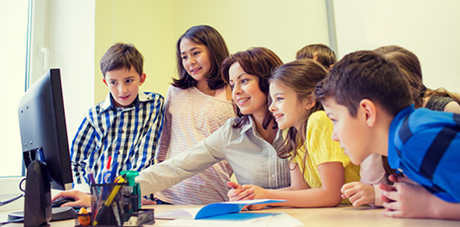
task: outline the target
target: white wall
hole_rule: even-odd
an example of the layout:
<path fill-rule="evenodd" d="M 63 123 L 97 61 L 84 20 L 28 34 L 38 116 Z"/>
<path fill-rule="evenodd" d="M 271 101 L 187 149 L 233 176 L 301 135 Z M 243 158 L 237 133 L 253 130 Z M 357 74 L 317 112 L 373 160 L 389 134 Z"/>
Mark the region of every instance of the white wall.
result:
<path fill-rule="evenodd" d="M 456 0 L 402 0 L 348 0 L 346 1 L 334 1 L 334 7 L 337 31 L 338 49 L 338 54 L 341 58 L 347 53 L 358 50 L 373 49 L 385 45 L 399 45 L 415 53 L 421 62 L 425 86 L 433 89 L 441 87 L 460 93 L 460 75 L 458 65 L 460 58 L 460 12 L 460 1 Z"/>
<path fill-rule="evenodd" d="M 48 68 L 60 68 L 63 93 L 66 117 L 68 138 L 70 143 L 74 136 L 83 118 L 83 115 L 88 108 L 94 105 L 94 56 L 95 44 L 94 40 L 95 34 L 95 0 L 79 1 L 41 0 L 34 0 L 34 8 L 31 53 L 31 64 L 30 74 L 32 83 L 42 76 Z M 46 57 L 39 51 L 45 47 L 49 52 Z M 46 70 L 43 65 L 47 65 Z"/>
<path fill-rule="evenodd" d="M 67 131 L 70 144 L 83 118 L 84 113 L 94 104 L 94 53 L 95 45 L 94 41 L 95 33 L 95 0 L 75 1 L 50 0 L 49 17 L 49 28 L 48 45 L 50 52 L 50 68 L 56 67 L 61 69 L 62 83 L 67 124 Z"/>

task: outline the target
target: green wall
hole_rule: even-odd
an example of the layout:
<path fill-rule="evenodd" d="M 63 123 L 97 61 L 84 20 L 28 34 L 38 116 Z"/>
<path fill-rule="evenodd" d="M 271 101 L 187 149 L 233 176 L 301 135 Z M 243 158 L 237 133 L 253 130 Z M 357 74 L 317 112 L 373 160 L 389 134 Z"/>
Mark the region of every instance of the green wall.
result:
<path fill-rule="evenodd" d="M 230 1 L 216 0 L 134 0 L 130 1 L 122 0 L 96 0 L 95 42 L 95 103 L 102 101 L 107 95 L 108 90 L 102 82 L 102 75 L 99 68 L 99 60 L 107 49 L 116 42 L 124 42 L 133 43 L 145 57 L 145 63 L 144 70 L 147 75 L 147 82 L 140 88 L 145 91 L 154 91 L 165 95 L 172 78 L 177 76 L 176 70 L 175 45 L 178 38 L 191 26 L 205 24 L 212 26 L 220 32 L 226 41 L 231 53 L 244 50 L 250 47 L 261 46 L 269 48 L 279 55 L 284 62 L 293 61 L 296 51 L 307 44 L 316 43 L 323 43 L 329 45 L 326 8 L 325 0 L 293 0 L 283 1 L 271 0 L 234 0 Z"/>

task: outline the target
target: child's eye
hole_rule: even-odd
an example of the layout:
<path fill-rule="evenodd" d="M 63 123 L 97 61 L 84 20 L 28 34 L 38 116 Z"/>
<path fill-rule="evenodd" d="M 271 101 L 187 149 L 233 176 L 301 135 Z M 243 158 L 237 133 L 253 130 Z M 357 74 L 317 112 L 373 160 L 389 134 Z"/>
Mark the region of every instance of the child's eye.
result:
<path fill-rule="evenodd" d="M 232 90 L 233 90 L 235 85 L 234 84 L 230 84 L 231 91 Z"/>
<path fill-rule="evenodd" d="M 248 82 L 250 80 L 246 79 L 242 79 L 241 82 L 242 83 L 244 84 Z"/>
<path fill-rule="evenodd" d="M 130 79 L 126 80 L 127 83 L 129 83 L 133 82 L 133 79 Z"/>
<path fill-rule="evenodd" d="M 111 81 L 110 83 L 109 81 L 109 84 L 114 85 L 116 85 L 116 82 L 115 81 Z"/>
<path fill-rule="evenodd" d="M 187 59 L 187 56 L 183 55 L 185 56 L 182 56 L 182 59 L 185 60 Z"/>
<path fill-rule="evenodd" d="M 201 54 L 199 53 L 201 52 L 197 51 L 192 54 L 196 55 Z"/>

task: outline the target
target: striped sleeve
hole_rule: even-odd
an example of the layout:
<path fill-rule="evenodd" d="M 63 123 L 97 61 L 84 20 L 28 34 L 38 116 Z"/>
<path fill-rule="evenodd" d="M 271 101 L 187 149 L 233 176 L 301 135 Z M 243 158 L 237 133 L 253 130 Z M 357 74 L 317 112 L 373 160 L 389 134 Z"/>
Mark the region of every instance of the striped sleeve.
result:
<path fill-rule="evenodd" d="M 159 163 L 160 162 L 164 161 L 167 157 L 168 152 L 171 138 L 171 133 L 172 117 L 170 111 L 169 113 L 169 108 L 172 97 L 171 96 L 172 91 L 172 87 L 169 87 L 166 98 L 164 112 L 164 125 L 162 133 L 160 138 L 156 155 L 155 159 L 157 159 Z"/>
<path fill-rule="evenodd" d="M 71 150 L 71 163 L 73 174 L 74 182 L 78 184 L 89 183 L 85 180 L 86 172 L 85 167 L 86 167 L 90 153 L 94 150 L 96 146 L 96 142 L 94 139 L 94 135 L 95 131 L 93 126 L 89 120 L 87 115 L 82 122 L 76 134 L 72 143 Z"/>
<path fill-rule="evenodd" d="M 157 150 L 158 140 L 163 130 L 164 112 L 164 100 L 161 95 L 154 96 L 154 101 L 148 103 L 145 113 L 148 115 L 146 116 L 139 116 L 140 119 L 146 119 L 144 129 L 148 130 L 143 136 L 140 141 L 138 154 L 142 156 L 137 159 L 135 164 L 132 169 L 136 169 L 137 171 L 141 171 L 149 166 L 154 164 L 155 151 Z"/>

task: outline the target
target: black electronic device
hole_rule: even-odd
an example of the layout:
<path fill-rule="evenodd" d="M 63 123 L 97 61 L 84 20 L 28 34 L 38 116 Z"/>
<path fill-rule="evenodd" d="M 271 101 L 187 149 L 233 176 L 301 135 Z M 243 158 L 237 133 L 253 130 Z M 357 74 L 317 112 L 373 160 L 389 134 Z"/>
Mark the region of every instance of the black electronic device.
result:
<path fill-rule="evenodd" d="M 27 168 L 24 210 L 24 226 L 43 226 L 48 224 L 52 217 L 51 198 L 50 188 L 62 190 L 72 189 L 72 176 L 68 141 L 62 91 L 60 69 L 50 69 L 28 89 L 21 99 L 18 108 L 18 112 L 23 155 L 24 159 L 24 163 Z M 63 209 L 56 209 L 60 211 Z"/>
<path fill-rule="evenodd" d="M 76 201 L 72 198 L 68 198 L 64 197 L 63 198 L 59 198 L 53 201 L 52 202 L 51 204 L 52 208 L 59 207 L 64 204 L 70 202 L 74 202 Z"/>

